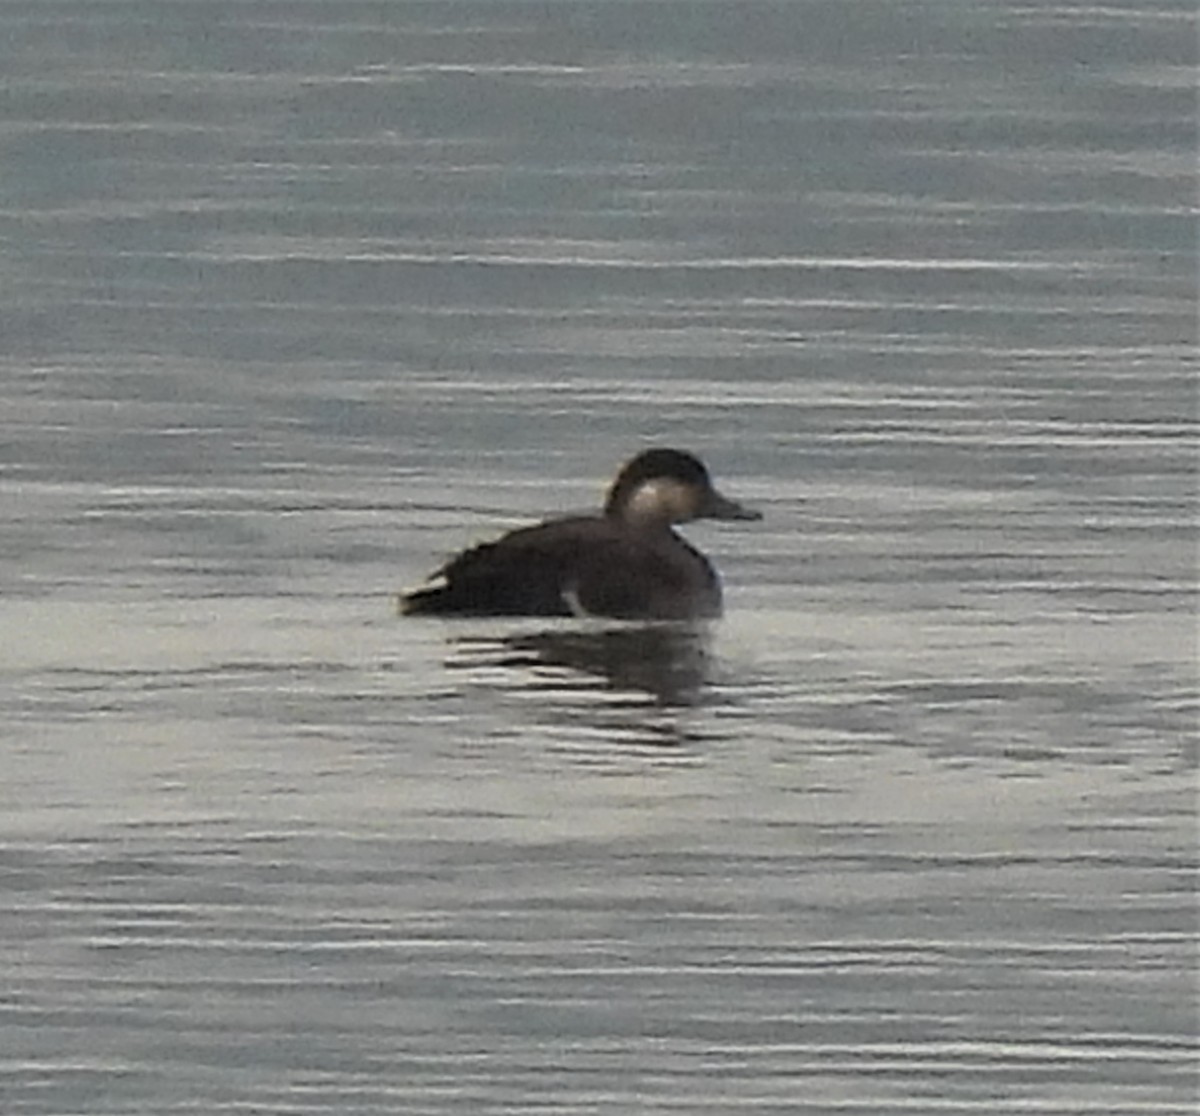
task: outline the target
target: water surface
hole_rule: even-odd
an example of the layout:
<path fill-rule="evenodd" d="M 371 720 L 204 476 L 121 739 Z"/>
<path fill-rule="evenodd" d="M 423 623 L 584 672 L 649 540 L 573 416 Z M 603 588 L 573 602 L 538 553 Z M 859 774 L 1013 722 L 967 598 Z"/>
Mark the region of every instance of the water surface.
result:
<path fill-rule="evenodd" d="M 1196 827 L 1194 13 L 1188 4 L 855 3 L 65 3 L 0 9 L 5 98 L 0 111 L 0 631 L 0 964 L 0 1107 L 6 1113 L 1191 1112 L 1196 1097 Z M 543 515 L 594 506 L 620 460 L 649 443 L 698 451 L 728 493 L 764 510 L 764 522 L 687 529 L 725 574 L 727 617 L 712 628 L 397 618 L 393 598 L 458 548 Z"/>

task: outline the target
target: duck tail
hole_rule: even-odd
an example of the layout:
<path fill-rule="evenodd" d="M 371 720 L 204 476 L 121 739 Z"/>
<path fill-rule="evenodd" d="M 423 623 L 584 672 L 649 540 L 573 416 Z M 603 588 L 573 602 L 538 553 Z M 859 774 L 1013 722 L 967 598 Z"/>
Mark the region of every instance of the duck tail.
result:
<path fill-rule="evenodd" d="M 431 615 L 459 611 L 462 607 L 462 603 L 456 599 L 456 595 L 448 585 L 437 585 L 400 594 L 398 600 L 398 610 L 401 615 Z"/>

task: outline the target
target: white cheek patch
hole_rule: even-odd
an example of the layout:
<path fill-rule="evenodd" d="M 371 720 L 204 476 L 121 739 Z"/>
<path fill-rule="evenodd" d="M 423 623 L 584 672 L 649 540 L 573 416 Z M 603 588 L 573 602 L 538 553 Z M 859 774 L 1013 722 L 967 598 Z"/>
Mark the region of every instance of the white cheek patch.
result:
<path fill-rule="evenodd" d="M 685 486 L 668 478 L 658 478 L 644 482 L 635 489 L 630 498 L 627 507 L 627 515 L 632 519 L 680 522 L 693 518 L 694 510 L 691 494 Z"/>

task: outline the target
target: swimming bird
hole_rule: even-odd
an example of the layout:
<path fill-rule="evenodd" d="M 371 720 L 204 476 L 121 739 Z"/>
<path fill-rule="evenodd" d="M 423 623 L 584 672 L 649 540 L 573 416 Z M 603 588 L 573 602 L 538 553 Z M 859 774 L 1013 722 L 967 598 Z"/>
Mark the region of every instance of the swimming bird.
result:
<path fill-rule="evenodd" d="M 623 466 L 609 488 L 601 514 L 554 519 L 510 533 L 458 554 L 431 576 L 431 584 L 402 596 L 401 611 L 406 614 L 585 616 L 655 620 L 684 620 L 720 616 L 723 607 L 720 580 L 707 558 L 672 529 L 673 525 L 697 519 L 758 520 L 761 514 L 729 499 L 715 489 L 705 466 L 692 453 L 657 447 L 640 453 Z"/>

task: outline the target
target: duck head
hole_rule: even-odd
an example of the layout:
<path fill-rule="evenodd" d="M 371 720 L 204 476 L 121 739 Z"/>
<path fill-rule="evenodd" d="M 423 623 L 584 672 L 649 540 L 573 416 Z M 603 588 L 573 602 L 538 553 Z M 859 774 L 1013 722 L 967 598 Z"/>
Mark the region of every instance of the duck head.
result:
<path fill-rule="evenodd" d="M 761 513 L 729 499 L 716 490 L 703 463 L 691 453 L 667 448 L 655 448 L 640 453 L 624 465 L 609 489 L 604 508 L 604 515 L 631 525 L 668 525 L 703 518 L 730 520 L 760 520 Z"/>

